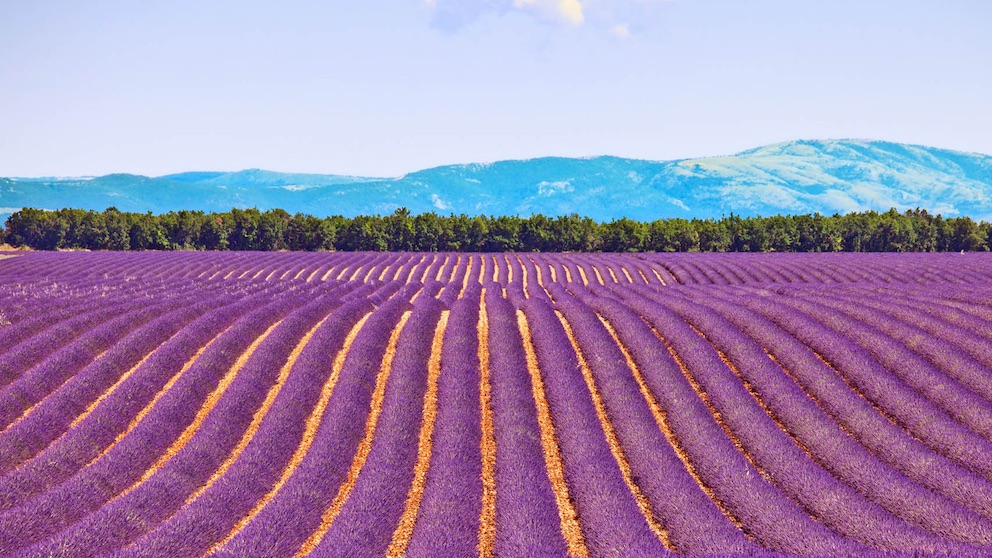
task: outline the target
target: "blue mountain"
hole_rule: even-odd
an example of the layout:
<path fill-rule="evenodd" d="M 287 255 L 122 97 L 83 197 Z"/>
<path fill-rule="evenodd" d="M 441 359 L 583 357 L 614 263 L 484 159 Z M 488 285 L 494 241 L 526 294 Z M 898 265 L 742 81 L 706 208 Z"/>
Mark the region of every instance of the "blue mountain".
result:
<path fill-rule="evenodd" d="M 404 206 L 414 213 L 515 215 L 575 213 L 604 221 L 624 217 L 647 221 L 667 217 L 718 217 L 732 213 L 743 216 L 823 212 L 829 214 L 854 211 L 922 208 L 948 216 L 964 215 L 992 221 L 992 156 L 880 141 L 816 140 L 774 144 L 727 156 L 665 161 L 634 160 L 608 156 L 589 158 L 543 158 L 436 167 L 394 178 L 282 173 L 254 169 L 236 172 L 192 172 L 156 177 L 120 174 L 89 178 L 0 178 L 0 219 L 22 207 L 104 209 L 112 205 L 121 210 L 158 213 L 183 209 L 224 212 L 234 207 L 279 208 L 321 216 L 333 215 L 384 214 Z"/>

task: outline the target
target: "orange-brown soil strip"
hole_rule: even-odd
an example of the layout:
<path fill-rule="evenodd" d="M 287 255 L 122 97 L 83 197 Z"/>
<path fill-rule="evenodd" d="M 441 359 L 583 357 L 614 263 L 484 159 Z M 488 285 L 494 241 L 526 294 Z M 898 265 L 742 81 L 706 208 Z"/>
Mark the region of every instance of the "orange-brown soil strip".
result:
<path fill-rule="evenodd" d="M 517 320 L 525 351 L 528 370 L 530 374 L 533 394 L 537 409 L 537 417 L 541 432 L 541 439 L 546 467 L 559 512 L 561 531 L 566 542 L 569 554 L 578 557 L 585 557 L 589 555 L 575 509 L 570 498 L 564 475 L 564 467 L 558 444 L 541 374 L 528 321 L 523 311 L 517 309 Z"/>
<path fill-rule="evenodd" d="M 633 284 L 635 282 L 634 281 L 631 275 L 627 269 L 623 266 L 621 266 L 621 270 L 622 272 L 625 276 L 629 283 Z"/>
<path fill-rule="evenodd" d="M 605 282 L 598 268 L 594 265 L 591 265 L 592 268 L 599 284 L 605 286 Z"/>
<path fill-rule="evenodd" d="M 310 273 L 305 281 L 308 283 L 312 282 L 321 269 L 321 266 L 318 266 Z"/>
<path fill-rule="evenodd" d="M 577 267 L 579 274 L 584 286 L 588 286 L 589 285 L 589 281 L 584 269 L 581 265 L 577 265 Z"/>
<path fill-rule="evenodd" d="M 367 272 L 364 276 L 362 280 L 363 283 L 367 283 L 372 274 L 375 272 L 376 268 L 373 264 L 372 266 L 370 266 Z"/>
<path fill-rule="evenodd" d="M 419 259 L 416 264 L 410 265 L 410 267 L 406 278 L 405 283 L 408 283 L 412 282 L 413 274 L 416 270 L 418 266 L 422 264 L 426 258 L 426 255 L 421 255 Z"/>
<path fill-rule="evenodd" d="M 413 260 L 413 255 L 409 255 L 401 262 L 397 262 L 395 271 L 392 277 L 393 282 L 394 281 L 398 280 L 404 269 L 406 265 L 410 264 Z"/>
<path fill-rule="evenodd" d="M 207 555 L 211 554 L 228 542 L 260 513 L 263 508 L 275 497 L 302 462 L 311 447 L 322 421 L 323 416 L 340 376 L 347 355 L 356 337 L 371 315 L 371 311 L 359 320 L 346 336 L 341 349 L 337 353 L 332 365 L 332 372 L 322 389 L 319 399 L 307 419 L 300 444 L 281 473 L 280 477 L 268 492 L 261 498 L 247 515 L 239 520 L 228 534 L 208 551 Z"/>
<path fill-rule="evenodd" d="M 345 266 L 338 272 L 334 279 L 339 281 L 342 280 L 343 276 L 347 273 L 350 268 L 351 270 L 350 264 Z"/>
<path fill-rule="evenodd" d="M 636 483 L 628 461 L 607 412 L 605 404 L 595 382 L 591 369 L 568 321 L 561 312 L 556 311 L 559 320 L 562 324 L 579 362 L 582 375 L 592 398 L 598 419 L 603 430 L 612 454 L 621 471 L 622 478 L 635 499 L 643 517 L 654 534 L 668 550 L 675 551 L 668 533 L 655 516 L 647 497 Z"/>
<path fill-rule="evenodd" d="M 336 264 L 332 266 L 322 275 L 322 276 L 320 280 L 324 282 L 328 281 L 330 277 L 334 272 L 337 269 L 338 265 Z"/>
<path fill-rule="evenodd" d="M 424 291 L 423 287 L 420 287 L 413 295 L 410 300 L 411 304 L 417 300 L 417 299 Z"/>
<path fill-rule="evenodd" d="M 439 265 L 435 277 L 435 281 L 440 281 L 445 268 L 449 262 L 450 256 L 446 255 L 441 265 Z"/>
<path fill-rule="evenodd" d="M 404 511 L 393 534 L 392 540 L 387 550 L 387 556 L 391 558 L 399 558 L 405 555 L 413 533 L 426 482 L 432 451 L 432 438 L 438 410 L 438 385 L 441 369 L 441 356 L 444 333 L 446 329 L 450 311 L 443 310 L 435 329 L 428 365 L 427 389 L 424 397 L 423 410 L 423 419 L 419 435 L 417 461 L 414 468 L 414 478 L 409 490 Z"/>
<path fill-rule="evenodd" d="M 387 381 L 390 375 L 399 337 L 412 312 L 405 311 L 390 336 L 372 396 L 369 416 L 366 423 L 365 435 L 358 447 L 345 481 L 340 487 L 330 506 L 324 512 L 320 525 L 303 544 L 295 555 L 297 557 L 308 555 L 320 542 L 332 526 L 355 486 L 359 474 L 371 450 L 377 424 L 381 414 Z"/>
<path fill-rule="evenodd" d="M 523 263 L 518 256 L 515 256 L 520 266 L 521 272 L 521 279 L 523 287 L 523 293 L 526 298 L 530 298 L 528 290 L 528 277 L 527 268 L 523 264 Z M 510 272 L 512 273 L 512 268 Z"/>
<path fill-rule="evenodd" d="M 620 283 L 615 273 L 612 268 L 608 267 L 607 268 L 607 272 L 608 271 L 610 276 L 614 283 L 618 284 Z"/>
<path fill-rule="evenodd" d="M 465 273 L 463 277 L 462 285 L 457 298 L 461 299 L 463 297 L 470 279 L 473 268 L 474 258 L 470 255 L 466 257 L 467 261 L 467 268 Z M 460 256 L 459 261 L 456 265 L 460 265 Z"/>
<path fill-rule="evenodd" d="M 478 326 L 478 354 L 480 362 L 480 395 L 482 478 L 482 502 L 480 520 L 478 550 L 480 558 L 490 558 L 494 555 L 496 531 L 496 449 L 494 419 L 494 413 L 492 407 L 490 362 L 488 313 L 485 301 L 485 289 L 483 289 L 480 305 L 480 312 Z"/>
<path fill-rule="evenodd" d="M 365 266 L 363 264 L 362 266 L 358 266 L 352 274 L 348 279 L 349 282 L 355 281 L 358 276 L 361 272 Z M 370 270 L 371 268 L 371 264 L 370 266 Z"/>
<path fill-rule="evenodd" d="M 436 264 L 438 259 L 438 255 L 434 254 L 431 261 L 430 265 L 425 265 L 422 274 L 420 278 L 420 283 L 425 283 L 427 276 L 430 271 L 431 267 L 432 267 Z"/>
<path fill-rule="evenodd" d="M 384 265 L 377 278 L 379 281 L 383 281 L 385 277 L 393 266 L 392 264 L 388 265 Z"/>
<path fill-rule="evenodd" d="M 541 264 L 534 261 L 534 257 L 529 260 L 534 266 L 537 271 L 537 281 L 543 288 L 544 284 L 544 281 L 542 277 Z M 555 267 L 548 262 L 548 273 L 551 277 L 551 283 L 558 283 L 558 274 L 555 273 Z"/>

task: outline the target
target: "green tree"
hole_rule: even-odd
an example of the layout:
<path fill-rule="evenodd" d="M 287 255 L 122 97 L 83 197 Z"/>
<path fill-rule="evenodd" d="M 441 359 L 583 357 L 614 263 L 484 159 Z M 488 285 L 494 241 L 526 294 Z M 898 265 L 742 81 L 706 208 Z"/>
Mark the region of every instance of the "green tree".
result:
<path fill-rule="evenodd" d="M 130 243 L 129 250 L 165 250 L 169 248 L 169 243 L 166 237 L 165 232 L 160 219 L 149 212 L 145 214 L 136 216 L 133 220 L 129 232 Z"/>
<path fill-rule="evenodd" d="M 643 223 L 624 218 L 600 226 L 600 232 L 603 243 L 603 250 L 609 252 L 634 252 L 643 250 L 644 244 L 648 236 L 648 227 Z"/>
<path fill-rule="evenodd" d="M 200 227 L 200 233 L 198 244 L 207 250 L 227 250 L 229 247 L 228 240 L 232 223 L 231 214 L 211 214 L 206 216 Z"/>
<path fill-rule="evenodd" d="M 691 222 L 681 218 L 655 220 L 648 227 L 648 233 L 644 248 L 649 251 L 662 252 L 691 252 L 699 251 L 700 245 L 700 235 Z"/>
<path fill-rule="evenodd" d="M 724 222 L 711 219 L 700 220 L 693 218 L 692 222 L 695 229 L 699 235 L 699 250 L 703 252 L 724 252 L 729 250 L 733 238 L 729 229 Z"/>
<path fill-rule="evenodd" d="M 131 227 L 131 222 L 130 215 L 119 211 L 116 207 L 110 207 L 104 211 L 104 218 L 107 233 L 105 246 L 100 247 L 108 250 L 125 251 L 130 249 L 130 238 L 129 234 Z"/>
<path fill-rule="evenodd" d="M 411 240 L 407 241 L 405 250 L 409 250 L 433 252 L 440 251 L 445 242 L 445 223 L 438 215 L 433 212 L 430 212 L 418 215 L 411 220 L 412 225 Z"/>
<path fill-rule="evenodd" d="M 520 249 L 519 234 L 521 224 L 519 217 L 500 216 L 495 218 L 491 217 L 488 220 L 488 234 L 484 242 L 483 250 L 489 252 L 494 252 L 517 251 Z"/>
<path fill-rule="evenodd" d="M 985 251 L 989 249 L 986 243 L 986 236 L 981 229 L 978 224 L 968 217 L 960 217 L 952 219 L 952 238 L 950 249 L 954 251 L 963 251 L 967 252 L 976 251 Z"/>
<path fill-rule="evenodd" d="M 338 241 L 343 250 L 354 251 L 384 251 L 388 249 L 388 240 L 381 219 L 367 216 L 357 216 L 350 221 L 339 234 Z"/>

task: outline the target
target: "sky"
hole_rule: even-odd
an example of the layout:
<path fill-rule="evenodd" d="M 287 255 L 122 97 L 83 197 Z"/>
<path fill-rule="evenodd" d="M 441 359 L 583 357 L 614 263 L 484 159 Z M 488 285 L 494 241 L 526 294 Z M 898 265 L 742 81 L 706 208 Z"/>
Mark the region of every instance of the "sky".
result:
<path fill-rule="evenodd" d="M 0 176 L 81 176 L 125 172 L 155 176 L 182 171 L 255 169 L 390 177 L 439 165 L 537 157 L 610 155 L 657 160 L 729 154 L 761 145 L 795 139 L 869 138 L 992 154 L 992 2 L 985 0 L 283 0 L 0 0 Z"/>

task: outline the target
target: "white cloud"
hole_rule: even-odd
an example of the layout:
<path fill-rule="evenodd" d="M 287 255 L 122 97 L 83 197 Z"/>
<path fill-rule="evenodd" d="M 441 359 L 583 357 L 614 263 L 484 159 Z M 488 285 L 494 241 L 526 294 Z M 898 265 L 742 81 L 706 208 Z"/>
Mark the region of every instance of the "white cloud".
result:
<path fill-rule="evenodd" d="M 422 0 L 422 4 L 434 13 L 434 24 L 444 30 L 455 30 L 476 19 L 486 13 L 494 12 L 500 14 L 517 11 L 530 14 L 542 20 L 570 26 L 581 26 L 585 21 L 585 0 Z"/>
<path fill-rule="evenodd" d="M 661 7 L 675 0 L 421 0 L 421 4 L 433 12 L 434 26 L 446 31 L 455 31 L 486 14 L 505 14 L 513 12 L 529 14 L 539 20 L 564 26 L 577 27 L 587 24 L 603 32 L 608 32 L 624 40 L 646 25 L 647 21 L 657 20 Z M 632 30 L 630 22 L 634 22 L 636 28 Z"/>
<path fill-rule="evenodd" d="M 631 33 L 630 32 L 629 25 L 625 23 L 621 24 L 617 24 L 610 29 L 610 33 L 615 36 L 622 39 L 626 39 L 630 37 Z"/>
<path fill-rule="evenodd" d="M 584 9 L 580 0 L 513 0 L 513 7 L 517 9 L 528 10 L 532 10 L 538 14 L 543 18 L 576 26 L 581 25 L 584 21 Z"/>

